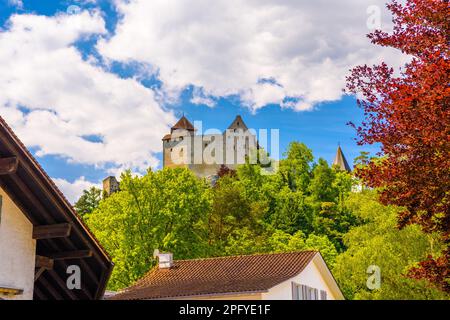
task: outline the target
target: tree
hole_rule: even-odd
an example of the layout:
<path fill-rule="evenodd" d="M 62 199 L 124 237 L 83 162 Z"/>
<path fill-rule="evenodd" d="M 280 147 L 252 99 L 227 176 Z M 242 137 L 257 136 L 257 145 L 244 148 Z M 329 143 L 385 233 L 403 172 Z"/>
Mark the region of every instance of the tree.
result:
<path fill-rule="evenodd" d="M 225 175 L 218 180 L 213 190 L 213 199 L 212 210 L 209 216 L 208 221 L 209 238 L 210 244 L 214 245 L 219 251 L 226 245 L 226 241 L 228 237 L 235 229 L 243 227 L 252 223 L 252 218 L 250 215 L 250 203 L 243 196 L 243 191 L 231 176 Z"/>
<path fill-rule="evenodd" d="M 83 194 L 75 204 L 74 207 L 78 214 L 83 218 L 87 215 L 94 211 L 98 206 L 100 202 L 102 193 L 102 190 L 99 189 L 95 187 L 92 187 L 88 190 L 83 190 Z"/>
<path fill-rule="evenodd" d="M 365 144 L 381 143 L 383 157 L 378 161 L 372 161 L 364 168 L 357 169 L 357 173 L 370 187 L 381 187 L 380 201 L 385 204 L 399 205 L 405 208 L 397 214 L 400 228 L 412 223 L 420 225 L 426 233 L 439 232 L 447 245 L 440 257 L 429 257 L 409 274 L 412 276 L 427 279 L 443 290 L 450 292 L 450 163 L 450 107 L 450 90 L 448 86 L 450 69 L 448 37 L 450 30 L 448 19 L 450 15 L 448 1 L 440 0 L 407 0 L 405 6 L 393 0 L 388 6 L 393 15 L 394 28 L 392 35 L 378 30 L 369 35 L 372 43 L 395 48 L 412 57 L 411 61 L 405 65 L 399 76 L 394 75 L 394 70 L 384 63 L 371 67 L 358 65 L 347 79 L 347 88 L 348 92 L 362 95 L 363 99 L 357 102 L 365 111 L 366 119 L 357 129 L 360 145 Z"/>
<path fill-rule="evenodd" d="M 418 225 L 410 225 L 400 230 L 396 226 L 396 218 L 401 209 L 394 206 L 385 206 L 379 203 L 377 192 L 372 190 L 364 190 L 363 192 L 351 194 L 346 203 L 350 210 L 360 219 L 366 221 L 362 225 L 352 228 L 344 237 L 348 250 L 338 256 L 333 273 L 345 295 L 347 299 L 449 299 L 450 296 L 439 290 L 428 285 L 425 281 L 407 278 L 407 270 L 418 261 L 425 258 L 429 254 L 437 253 L 443 245 L 436 234 L 428 234 L 421 231 Z M 366 270 L 372 265 L 379 267 L 381 280 L 379 289 L 370 290 L 366 285 L 369 275 Z"/>
<path fill-rule="evenodd" d="M 93 213 L 88 216 L 87 223 L 106 250 L 111 254 L 115 266 L 108 285 L 111 290 L 119 289 L 127 286 L 139 278 L 153 266 L 155 262 L 153 255 L 154 249 L 173 252 L 178 259 L 183 259 L 210 256 L 210 249 L 207 242 L 207 220 L 211 205 L 210 187 L 204 180 L 200 180 L 188 169 L 178 168 L 176 169 L 164 169 L 156 172 L 150 171 L 142 177 L 133 176 L 129 171 L 121 175 L 121 190 L 104 199 Z"/>
<path fill-rule="evenodd" d="M 219 178 L 224 176 L 227 175 L 235 176 L 236 175 L 236 171 L 223 164 L 222 164 L 219 169 L 217 173 L 217 175 Z"/>
<path fill-rule="evenodd" d="M 314 168 L 312 172 L 313 178 L 312 178 L 308 188 L 312 198 L 314 202 L 318 203 L 320 205 L 321 202 L 331 202 L 335 201 L 338 196 L 338 192 L 333 184 L 335 180 L 336 173 L 333 169 L 329 167 L 327 162 L 324 159 L 320 158 L 317 165 Z"/>
<path fill-rule="evenodd" d="M 291 190 L 286 186 L 285 186 L 275 194 L 275 206 L 269 218 L 269 221 L 274 228 L 281 230 L 287 233 L 293 234 L 300 230 L 307 234 L 311 233 L 313 230 L 313 216 L 314 214 L 312 208 L 306 202 L 306 198 L 301 191 L 295 192 Z"/>
<path fill-rule="evenodd" d="M 266 232 L 256 235 L 246 228 L 242 229 L 232 235 L 229 240 L 228 245 L 224 251 L 229 255 L 255 254 L 258 253 L 269 253 L 290 252 L 306 250 L 316 250 L 320 252 L 324 259 L 330 267 L 334 266 L 338 253 L 332 242 L 324 235 L 320 235 L 310 234 L 307 238 L 303 232 L 299 231 L 291 235 L 291 234 L 275 229 L 268 227 Z"/>
<path fill-rule="evenodd" d="M 281 160 L 278 173 L 284 183 L 293 191 L 305 191 L 308 187 L 311 175 L 311 165 L 314 158 L 312 152 L 305 144 L 298 142 L 291 142 L 286 153 L 284 155 L 285 159 Z"/>

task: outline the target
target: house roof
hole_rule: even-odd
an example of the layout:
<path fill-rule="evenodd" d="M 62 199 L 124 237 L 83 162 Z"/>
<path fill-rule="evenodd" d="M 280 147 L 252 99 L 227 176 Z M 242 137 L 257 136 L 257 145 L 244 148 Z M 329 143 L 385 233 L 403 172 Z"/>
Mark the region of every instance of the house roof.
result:
<path fill-rule="evenodd" d="M 172 131 L 176 129 L 182 129 L 190 131 L 194 131 L 195 129 L 194 127 L 188 119 L 183 115 L 178 121 L 171 129 L 172 129 Z"/>
<path fill-rule="evenodd" d="M 68 201 L 32 155 L 7 124 L 0 116 L 0 158 L 11 158 L 16 159 L 17 163 L 16 169 L 0 176 L 0 186 L 21 210 L 35 228 L 40 226 L 69 225 L 68 235 L 55 237 L 45 236 L 36 239 L 36 255 L 53 259 L 53 268 L 43 271 L 35 282 L 34 291 L 34 299 L 98 299 L 102 297 L 113 266 L 111 259 L 87 227 L 82 221 Z M 69 290 L 66 285 L 67 273 L 66 273 L 68 265 L 79 265 L 82 276 L 81 290 Z"/>
<path fill-rule="evenodd" d="M 264 292 L 276 285 L 293 277 L 301 272 L 319 252 L 316 251 L 304 251 L 288 253 L 264 254 L 237 256 L 174 261 L 173 267 L 169 269 L 160 269 L 156 266 L 134 285 L 115 295 L 110 299 L 119 300 L 157 299 L 206 295 L 238 293 L 249 293 Z"/>
<path fill-rule="evenodd" d="M 336 165 L 340 168 L 338 169 L 344 170 L 350 172 L 351 170 L 351 169 L 344 155 L 340 146 L 338 146 L 338 147 L 334 161 L 333 160 L 333 165 Z"/>

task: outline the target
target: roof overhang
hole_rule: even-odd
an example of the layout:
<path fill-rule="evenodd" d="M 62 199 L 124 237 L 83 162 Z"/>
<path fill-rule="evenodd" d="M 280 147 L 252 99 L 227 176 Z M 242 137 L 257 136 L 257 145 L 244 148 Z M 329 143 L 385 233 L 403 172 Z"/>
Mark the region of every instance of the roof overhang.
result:
<path fill-rule="evenodd" d="M 336 300 L 344 300 L 345 298 L 338 284 L 320 253 L 318 252 L 312 261 L 316 266 L 322 275 L 324 280 L 328 287 L 331 291 Z"/>
<path fill-rule="evenodd" d="M 78 216 L 68 201 L 18 138 L 0 116 L 0 159 L 9 159 L 0 161 L 0 185 L 33 225 L 34 229 L 33 236 L 36 240 L 36 271 L 34 287 L 34 299 L 69 299 L 73 300 L 84 299 L 98 299 L 102 297 L 113 266 L 110 258 Z M 79 265 L 81 273 L 81 289 L 68 290 L 66 282 L 68 276 L 67 267 L 71 265 Z"/>

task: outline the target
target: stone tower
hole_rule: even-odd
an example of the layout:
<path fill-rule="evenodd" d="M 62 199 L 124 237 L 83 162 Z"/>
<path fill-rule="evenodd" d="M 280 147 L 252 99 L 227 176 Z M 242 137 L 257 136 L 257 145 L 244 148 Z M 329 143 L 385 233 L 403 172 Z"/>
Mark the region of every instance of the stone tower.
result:
<path fill-rule="evenodd" d="M 196 131 L 194 127 L 188 119 L 183 115 L 181 119 L 171 128 L 171 133 L 164 136 L 162 140 L 163 142 L 163 167 L 175 168 L 176 167 L 186 167 L 190 160 L 192 155 L 192 151 L 190 147 Z"/>
<path fill-rule="evenodd" d="M 103 190 L 104 196 L 108 196 L 115 192 L 119 190 L 119 183 L 115 177 L 113 176 L 109 176 L 103 180 Z"/>

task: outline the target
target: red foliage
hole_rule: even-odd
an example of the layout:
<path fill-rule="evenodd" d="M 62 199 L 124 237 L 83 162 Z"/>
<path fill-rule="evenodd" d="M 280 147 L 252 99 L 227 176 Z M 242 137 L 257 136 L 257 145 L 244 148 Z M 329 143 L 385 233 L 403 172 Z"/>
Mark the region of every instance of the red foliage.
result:
<path fill-rule="evenodd" d="M 368 36 L 374 44 L 396 48 L 411 56 L 412 60 L 403 68 L 397 77 L 392 69 L 384 63 L 372 67 L 360 66 L 353 69 L 351 74 L 347 79 L 347 92 L 362 95 L 363 99 L 357 101 L 365 112 L 365 119 L 361 126 L 356 127 L 360 145 L 366 144 L 381 143 L 382 160 L 371 162 L 365 169 L 360 169 L 356 172 L 369 186 L 382 188 L 380 200 L 385 204 L 392 204 L 402 206 L 406 209 L 399 215 L 399 227 L 414 223 L 420 224 L 425 232 L 439 232 L 447 246 L 441 257 L 434 259 L 430 257 L 409 273 L 411 277 L 427 279 L 445 291 L 450 292 L 449 272 L 450 210 L 450 78 L 449 44 L 450 38 L 450 13 L 448 1 L 440 0 L 407 0 L 404 6 L 395 1 L 387 5 L 393 15 L 394 29 L 392 35 L 378 30 Z"/>
<path fill-rule="evenodd" d="M 236 171 L 230 168 L 223 164 L 222 164 L 219 169 L 217 173 L 217 174 L 219 177 L 220 178 L 226 175 L 235 176 L 236 176 Z"/>

